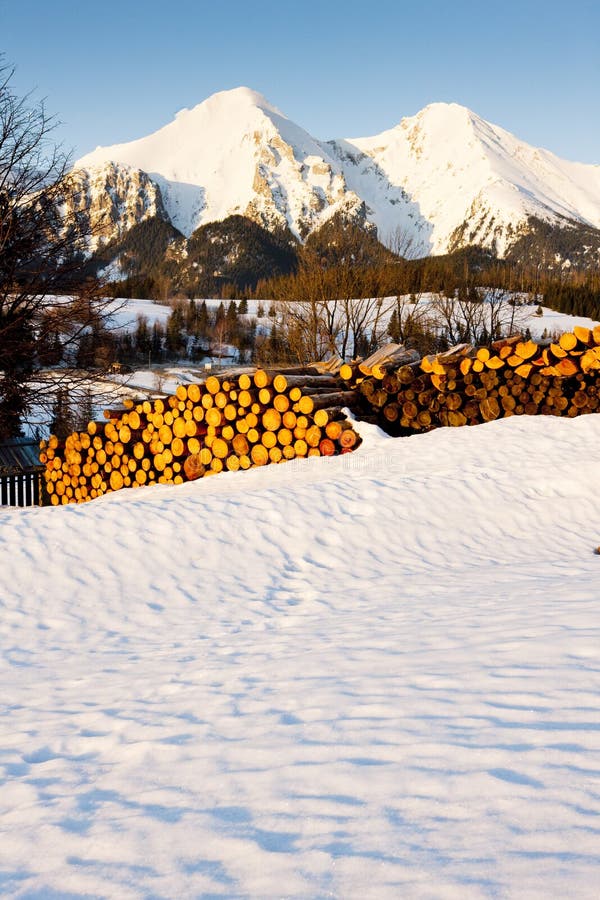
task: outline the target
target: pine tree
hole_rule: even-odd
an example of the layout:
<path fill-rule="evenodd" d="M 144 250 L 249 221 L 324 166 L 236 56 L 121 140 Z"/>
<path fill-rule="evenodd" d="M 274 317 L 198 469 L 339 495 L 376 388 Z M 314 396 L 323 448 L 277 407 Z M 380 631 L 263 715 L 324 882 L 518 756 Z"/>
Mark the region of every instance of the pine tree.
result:
<path fill-rule="evenodd" d="M 81 430 L 85 429 L 88 423 L 94 419 L 93 398 L 93 394 L 90 388 L 87 388 L 84 393 L 77 412 L 76 427 Z"/>
<path fill-rule="evenodd" d="M 138 314 L 137 321 L 137 325 L 135 341 L 137 352 L 144 357 L 147 355 L 150 349 L 150 337 L 147 317 Z"/>
<path fill-rule="evenodd" d="M 52 419 L 50 426 L 51 433 L 55 435 L 60 441 L 65 440 L 67 436 L 73 432 L 75 428 L 75 419 L 70 401 L 68 389 L 63 387 L 58 389 L 54 403 Z"/>
<path fill-rule="evenodd" d="M 393 309 L 388 326 L 388 333 L 393 342 L 398 343 L 400 342 L 400 326 L 399 317 L 397 309 Z"/>
<path fill-rule="evenodd" d="M 135 356 L 133 346 L 132 335 L 127 332 L 119 338 L 116 350 L 117 359 L 121 362 L 129 362 L 133 361 Z"/>
<path fill-rule="evenodd" d="M 226 315 L 225 310 L 224 303 L 221 301 L 216 311 L 215 318 L 215 327 L 225 320 Z"/>
<path fill-rule="evenodd" d="M 200 337 L 207 338 L 209 327 L 209 315 L 206 300 L 202 300 L 198 314 L 198 334 Z"/>
<path fill-rule="evenodd" d="M 192 298 L 188 305 L 186 320 L 186 330 L 189 335 L 194 335 L 197 333 L 198 321 L 198 315 L 196 301 Z"/>
<path fill-rule="evenodd" d="M 238 326 L 237 318 L 238 316 L 238 312 L 237 307 L 234 301 L 231 301 L 227 309 L 226 318 L 226 326 L 228 338 L 231 342 L 236 337 Z"/>
<path fill-rule="evenodd" d="M 162 357 L 165 335 L 163 327 L 159 321 L 155 320 L 152 331 L 151 348 L 152 358 L 158 360 Z"/>
<path fill-rule="evenodd" d="M 180 352 L 184 345 L 184 318 L 180 303 L 173 308 L 173 309 L 168 319 L 166 329 L 166 342 L 168 350 L 175 355 Z"/>

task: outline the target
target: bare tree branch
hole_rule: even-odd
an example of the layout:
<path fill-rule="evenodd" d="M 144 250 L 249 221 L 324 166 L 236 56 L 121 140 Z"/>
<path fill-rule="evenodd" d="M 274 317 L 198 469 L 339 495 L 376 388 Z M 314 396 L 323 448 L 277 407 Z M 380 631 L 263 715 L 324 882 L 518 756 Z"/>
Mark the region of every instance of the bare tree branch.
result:
<path fill-rule="evenodd" d="M 0 57 L 0 438 L 19 433 L 25 411 L 39 399 L 44 370 L 47 366 L 60 367 L 64 377 L 67 369 L 81 368 L 81 349 L 86 349 L 87 365 L 102 366 L 102 353 L 93 353 L 92 343 L 98 349 L 107 336 L 103 332 L 111 301 L 103 298 L 99 282 L 89 277 L 87 263 L 92 237 L 88 217 L 69 212 L 77 207 L 74 201 L 80 188 L 77 175 L 70 173 L 70 157 L 52 140 L 57 120 L 48 115 L 43 102 L 34 102 L 31 96 L 18 97 L 10 85 L 15 71 L 2 63 Z"/>

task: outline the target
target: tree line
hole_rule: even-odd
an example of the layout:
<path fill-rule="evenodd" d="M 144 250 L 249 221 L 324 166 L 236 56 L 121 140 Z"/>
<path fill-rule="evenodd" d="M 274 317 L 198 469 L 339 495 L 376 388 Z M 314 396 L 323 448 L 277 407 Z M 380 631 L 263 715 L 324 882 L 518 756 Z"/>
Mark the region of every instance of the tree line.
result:
<path fill-rule="evenodd" d="M 113 339 L 113 355 L 117 361 L 128 364 L 168 362 L 183 358 L 199 361 L 208 356 L 218 356 L 229 355 L 229 349 L 233 348 L 240 362 L 250 361 L 255 349 L 257 328 L 256 318 L 248 316 L 248 304 L 246 299 L 231 301 L 226 305 L 222 300 L 216 307 L 208 305 L 206 301 L 185 301 L 180 299 L 172 302 L 169 315 L 164 325 L 157 319 L 150 325 L 146 316 L 139 315 L 135 330 L 115 335 Z M 260 310 L 262 316 L 265 310 Z"/>

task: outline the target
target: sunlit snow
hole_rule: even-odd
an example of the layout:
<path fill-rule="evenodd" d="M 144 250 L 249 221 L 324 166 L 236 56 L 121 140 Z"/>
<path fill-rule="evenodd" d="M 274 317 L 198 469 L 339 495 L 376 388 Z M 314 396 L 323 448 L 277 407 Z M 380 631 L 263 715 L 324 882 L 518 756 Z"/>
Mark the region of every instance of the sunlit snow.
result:
<path fill-rule="evenodd" d="M 394 440 L 363 424 L 364 445 L 354 454 L 222 475 L 186 485 L 119 492 L 83 506 L 24 510 L 0 509 L 0 687 L 4 701 L 0 726 L 0 894 L 17 897 L 432 898 L 596 898 L 599 857 L 599 649 L 600 521 L 596 496 L 600 475 L 600 415 L 576 419 L 522 418 Z"/>

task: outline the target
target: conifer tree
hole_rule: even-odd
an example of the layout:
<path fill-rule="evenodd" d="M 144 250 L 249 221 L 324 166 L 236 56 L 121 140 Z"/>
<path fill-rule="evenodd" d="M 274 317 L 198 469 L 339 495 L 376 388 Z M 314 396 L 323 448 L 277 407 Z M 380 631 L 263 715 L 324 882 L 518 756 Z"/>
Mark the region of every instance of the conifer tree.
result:
<path fill-rule="evenodd" d="M 73 432 L 75 427 L 75 418 L 71 404 L 69 393 L 66 387 L 61 387 L 57 390 L 54 403 L 52 420 L 50 426 L 51 432 L 61 440 L 65 440 L 67 436 Z"/>
<path fill-rule="evenodd" d="M 209 324 L 209 315 L 206 300 L 203 300 L 198 311 L 198 336 L 205 338 L 208 336 Z"/>
<path fill-rule="evenodd" d="M 226 326 L 228 338 L 231 342 L 236 337 L 238 324 L 237 320 L 238 316 L 238 311 L 235 302 L 232 300 L 229 304 L 226 315 Z"/>

